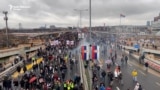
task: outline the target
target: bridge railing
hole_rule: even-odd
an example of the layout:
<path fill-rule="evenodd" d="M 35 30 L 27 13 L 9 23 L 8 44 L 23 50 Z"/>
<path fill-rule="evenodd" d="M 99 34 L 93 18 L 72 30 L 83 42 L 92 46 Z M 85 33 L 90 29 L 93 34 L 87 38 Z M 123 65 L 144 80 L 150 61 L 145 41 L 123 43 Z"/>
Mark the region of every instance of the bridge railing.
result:
<path fill-rule="evenodd" d="M 22 53 L 20 51 L 23 49 L 25 53 L 28 52 L 34 51 L 40 48 L 41 47 L 43 47 L 43 45 L 40 45 L 31 47 L 30 48 L 29 50 L 24 50 L 24 47 L 22 48 L 13 49 L 0 52 L 0 58 L 1 58 L 14 55 Z"/>

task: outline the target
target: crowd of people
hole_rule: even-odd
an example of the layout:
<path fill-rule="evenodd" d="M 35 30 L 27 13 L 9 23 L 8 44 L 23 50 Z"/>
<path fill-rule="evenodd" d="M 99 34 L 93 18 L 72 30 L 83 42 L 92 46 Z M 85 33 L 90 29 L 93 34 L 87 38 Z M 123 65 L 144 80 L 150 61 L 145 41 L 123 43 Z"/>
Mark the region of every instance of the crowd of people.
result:
<path fill-rule="evenodd" d="M 61 43 L 60 45 L 56 46 L 47 45 L 44 51 L 40 48 L 37 53 L 37 57 L 43 57 L 43 61 L 38 64 L 36 63 L 38 58 L 33 57 L 28 59 L 28 55 L 26 61 L 32 63 L 34 63 L 32 70 L 28 71 L 27 71 L 25 67 L 22 67 L 25 73 L 21 76 L 20 74 L 17 78 L 11 78 L 10 76 L 6 76 L 3 81 L 2 89 L 1 90 L 49 90 L 84 90 L 83 82 L 82 84 L 81 82 L 81 78 L 77 69 L 76 63 L 77 65 L 78 61 L 79 60 L 73 60 L 72 56 L 77 56 L 74 52 L 75 55 L 72 55 L 71 49 L 75 48 L 78 44 L 79 42 L 77 37 L 74 37 L 78 35 L 77 34 L 69 35 L 72 33 L 66 33 L 64 34 L 57 38 L 55 38 L 62 42 Z M 117 63 L 117 59 L 118 61 L 117 55 L 118 51 L 117 47 L 119 47 L 119 50 L 123 49 L 118 45 L 115 45 L 115 43 L 105 42 L 103 42 L 107 40 L 106 39 L 100 38 L 100 40 L 92 35 L 92 38 L 96 39 L 95 45 L 100 44 L 101 44 L 102 47 L 105 43 L 107 46 L 103 51 L 104 55 L 110 55 L 106 57 L 111 61 L 106 63 L 106 68 L 99 66 L 99 64 L 95 62 L 92 62 L 93 64 L 91 68 L 92 76 L 92 90 L 115 90 L 112 88 L 116 85 L 114 84 L 123 86 L 124 84 L 122 67 L 126 64 L 127 66 L 129 58 L 126 54 L 121 54 L 121 57 L 119 61 L 122 63 L 118 64 Z M 136 69 L 134 69 L 131 73 L 132 78 L 133 76 L 133 82 L 135 83 L 135 87 L 134 90 L 142 90 L 142 87 L 140 83 L 139 84 L 137 79 L 138 73 Z M 72 46 L 68 46 L 65 44 L 66 40 L 70 40 L 73 39 L 76 45 Z M 148 64 L 146 64 L 146 69 L 147 71 Z M 27 64 L 24 60 L 24 65 Z M 129 88 L 128 88 L 127 90 L 133 90 Z M 107 49 L 108 46 L 111 49 Z M 19 69 L 17 69 L 18 71 L 19 73 Z"/>
<path fill-rule="evenodd" d="M 113 90 L 117 89 L 114 87 L 117 86 L 123 87 L 124 85 L 123 71 L 120 69 L 128 65 L 128 61 L 129 59 L 128 55 L 124 53 L 120 53 L 120 54 L 118 52 L 120 51 L 121 52 L 122 48 L 121 49 L 120 44 L 117 44 L 107 39 L 106 42 L 101 43 L 101 41 L 105 40 L 100 37 L 101 38 L 95 37 L 93 38 L 97 41 L 94 42 L 99 42 L 99 43 L 96 44 L 99 45 L 103 47 L 106 46 L 108 46 L 100 52 L 105 54 L 101 57 L 104 57 L 105 61 L 103 62 L 106 64 L 102 64 L 105 66 L 100 66 L 100 64 L 98 63 L 93 62 L 92 69 L 92 90 Z M 133 81 L 135 85 L 135 87 L 133 88 L 129 88 L 126 90 L 142 90 L 142 87 L 140 83 L 139 84 L 137 79 L 138 75 L 138 71 L 135 69 L 134 68 L 130 75 L 133 77 Z M 120 55 L 120 59 L 116 57 L 119 56 Z M 119 55 L 116 54 L 118 53 L 119 54 Z M 147 68 L 147 63 L 146 66 Z"/>
<path fill-rule="evenodd" d="M 83 83 L 81 83 L 81 78 L 79 74 L 79 71 L 73 70 L 77 66 L 74 64 L 79 63 L 74 61 L 76 60 L 72 60 L 72 53 L 70 52 L 70 48 L 69 48 L 65 45 L 53 46 L 47 45 L 49 46 L 46 46 L 45 50 L 39 49 L 36 56 L 39 57 L 37 58 L 28 58 L 26 59 L 28 60 L 24 61 L 24 65 L 29 64 L 25 62 L 28 61 L 34 64 L 31 70 L 27 70 L 22 67 L 20 67 L 20 69 L 23 68 L 24 72 L 24 74 L 23 75 L 19 74 L 17 78 L 13 78 L 9 75 L 5 76 L 4 81 L 3 79 L 2 85 L 0 90 L 84 90 Z M 43 58 L 42 63 L 41 61 L 38 65 L 37 61 L 38 58 L 42 58 Z M 61 40 L 65 38 L 60 37 L 57 39 Z M 62 37 L 66 37 L 65 40 L 66 40 L 68 36 L 64 36 Z M 19 73 L 19 69 L 17 69 L 18 71 Z M 77 40 L 74 41 L 77 43 L 79 43 L 75 41 Z M 71 34 L 70 36 L 72 36 Z M 71 48 L 73 48 L 72 46 Z M 71 75 L 72 73 L 72 77 Z"/>

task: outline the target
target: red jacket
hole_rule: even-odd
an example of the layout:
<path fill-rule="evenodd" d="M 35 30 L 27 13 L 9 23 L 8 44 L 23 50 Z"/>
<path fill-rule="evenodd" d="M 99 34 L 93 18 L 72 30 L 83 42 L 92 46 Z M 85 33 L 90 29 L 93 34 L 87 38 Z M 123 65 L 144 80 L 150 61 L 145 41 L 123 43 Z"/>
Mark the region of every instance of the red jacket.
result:
<path fill-rule="evenodd" d="M 106 90 L 113 90 L 109 87 L 107 87 Z"/>

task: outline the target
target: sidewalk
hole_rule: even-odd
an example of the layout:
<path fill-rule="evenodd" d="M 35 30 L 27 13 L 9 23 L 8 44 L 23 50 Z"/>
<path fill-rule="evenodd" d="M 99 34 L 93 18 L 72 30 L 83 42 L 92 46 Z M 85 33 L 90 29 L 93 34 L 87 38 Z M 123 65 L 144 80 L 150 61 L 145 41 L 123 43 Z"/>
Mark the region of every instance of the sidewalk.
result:
<path fill-rule="evenodd" d="M 12 75 L 12 78 L 16 78 L 20 75 L 23 75 L 24 74 L 23 67 L 22 67 L 20 72 L 19 74 L 16 70 Z M 33 63 L 26 65 L 27 71 L 31 70 L 33 67 L 34 63 Z M 42 63 L 43 58 L 38 58 L 40 59 L 37 59 L 36 63 L 37 62 L 38 65 L 41 61 Z"/>
<path fill-rule="evenodd" d="M 146 58 L 145 57 L 144 62 L 148 62 L 149 63 L 149 67 L 154 70 L 158 72 L 160 72 L 160 62 L 155 61 L 157 60 L 148 59 L 150 58 Z M 135 54 L 131 54 L 131 56 L 137 60 L 139 63 L 139 59 L 141 57 Z M 124 50 L 126 51 L 123 50 L 125 53 L 129 55 L 129 51 Z"/>

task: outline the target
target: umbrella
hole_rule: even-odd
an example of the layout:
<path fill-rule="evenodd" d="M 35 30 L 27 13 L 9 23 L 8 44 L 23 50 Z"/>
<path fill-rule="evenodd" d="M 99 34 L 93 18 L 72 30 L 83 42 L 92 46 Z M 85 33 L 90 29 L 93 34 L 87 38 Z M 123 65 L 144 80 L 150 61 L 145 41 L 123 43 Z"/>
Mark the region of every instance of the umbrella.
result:
<path fill-rule="evenodd" d="M 113 62 L 110 60 L 106 60 L 105 63 L 107 64 L 111 64 Z"/>
<path fill-rule="evenodd" d="M 35 76 L 33 77 L 29 80 L 29 84 L 30 83 L 34 82 L 37 78 Z"/>

